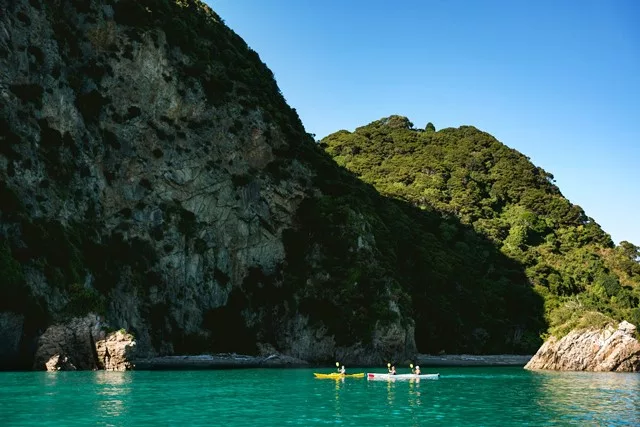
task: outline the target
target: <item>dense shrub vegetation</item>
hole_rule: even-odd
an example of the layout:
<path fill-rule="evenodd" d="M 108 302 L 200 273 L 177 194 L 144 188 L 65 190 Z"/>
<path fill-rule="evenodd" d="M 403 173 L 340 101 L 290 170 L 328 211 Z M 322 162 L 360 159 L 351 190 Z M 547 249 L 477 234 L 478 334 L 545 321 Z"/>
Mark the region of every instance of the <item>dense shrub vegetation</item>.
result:
<path fill-rule="evenodd" d="M 638 324 L 640 292 L 640 249 L 629 242 L 623 242 L 615 248 L 610 238 L 583 210 L 563 197 L 550 174 L 532 164 L 524 155 L 502 144 L 490 135 L 469 126 L 444 129 L 437 132 L 431 123 L 424 130 L 418 129 L 405 117 L 392 116 L 359 128 L 355 132 L 339 131 L 323 139 L 320 144 L 336 161 L 387 196 L 406 201 L 423 210 L 437 212 L 443 220 L 439 228 L 443 236 L 447 235 L 448 221 L 457 218 L 461 226 L 490 241 L 493 249 L 503 254 L 525 270 L 528 283 L 545 301 L 545 315 L 552 332 L 562 334 L 578 323 L 584 313 L 595 311 L 617 320 L 624 319 Z M 477 258 L 478 248 L 453 236 L 461 255 L 469 259 Z M 513 286 L 510 276 L 497 273 L 497 278 L 506 286 Z M 468 270 L 470 264 L 466 262 L 459 266 Z M 445 258 L 444 263 L 451 263 L 453 258 Z"/>

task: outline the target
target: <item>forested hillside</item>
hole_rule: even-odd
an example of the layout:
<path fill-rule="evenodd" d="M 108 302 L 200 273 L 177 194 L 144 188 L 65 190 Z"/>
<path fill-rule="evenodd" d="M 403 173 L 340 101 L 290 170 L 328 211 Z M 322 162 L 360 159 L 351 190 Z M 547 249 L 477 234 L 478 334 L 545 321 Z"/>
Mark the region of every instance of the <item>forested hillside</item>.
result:
<path fill-rule="evenodd" d="M 579 322 L 598 323 L 605 321 L 605 316 L 640 324 L 640 279 L 639 248 L 626 241 L 615 247 L 609 235 L 578 206 L 566 199 L 554 183 L 553 175 L 532 164 L 527 157 L 497 141 L 494 137 L 471 126 L 438 130 L 430 123 L 423 129 L 418 129 L 405 117 L 391 116 L 358 128 L 353 132 L 339 131 L 323 139 L 320 144 L 336 161 L 387 196 L 406 201 L 426 212 L 439 215 L 446 220 L 440 226 L 430 231 L 446 239 L 454 239 L 461 255 L 474 260 L 480 255 L 478 248 L 454 235 L 467 227 L 489 240 L 494 248 L 524 268 L 529 284 L 545 300 L 545 317 L 554 333 L 562 335 Z M 459 226 L 446 221 L 454 218 L 460 221 Z M 507 275 L 499 278 L 510 283 Z M 495 310 L 501 304 L 495 300 Z M 468 268 L 464 262 L 460 268 Z"/>

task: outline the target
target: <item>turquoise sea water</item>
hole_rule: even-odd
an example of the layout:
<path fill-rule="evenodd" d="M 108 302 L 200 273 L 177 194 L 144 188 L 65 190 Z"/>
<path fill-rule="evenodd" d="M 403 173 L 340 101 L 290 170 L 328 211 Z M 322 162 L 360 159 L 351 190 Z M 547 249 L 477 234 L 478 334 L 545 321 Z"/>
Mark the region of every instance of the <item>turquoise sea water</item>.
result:
<path fill-rule="evenodd" d="M 312 372 L 330 372 L 330 369 L 248 369 L 205 371 L 142 371 L 121 373 L 111 372 L 16 372 L 0 373 L 0 426 L 41 426 L 102 425 L 127 426 L 152 425 L 202 425 L 249 426 L 316 425 L 381 426 L 453 426 L 458 425 L 489 426 L 519 426 L 578 425 L 583 426 L 640 425 L 640 374 L 586 373 L 543 373 L 526 371 L 520 368 L 442 368 L 422 370 L 428 373 L 439 371 L 442 377 L 438 380 L 404 381 L 372 381 L 350 378 L 339 380 L 313 378 Z"/>

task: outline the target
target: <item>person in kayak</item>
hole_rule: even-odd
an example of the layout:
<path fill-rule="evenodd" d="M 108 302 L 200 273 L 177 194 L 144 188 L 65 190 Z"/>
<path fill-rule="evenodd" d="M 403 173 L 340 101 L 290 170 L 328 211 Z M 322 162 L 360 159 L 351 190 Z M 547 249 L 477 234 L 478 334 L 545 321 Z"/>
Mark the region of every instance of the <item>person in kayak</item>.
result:
<path fill-rule="evenodd" d="M 416 375 L 420 375 L 420 370 L 419 366 L 416 365 L 414 369 L 413 368 L 412 373 Z"/>
<path fill-rule="evenodd" d="M 396 375 L 396 370 L 394 365 L 391 365 L 388 369 L 389 376 L 390 375 Z"/>
<path fill-rule="evenodd" d="M 343 375 L 345 375 L 346 372 L 345 367 L 343 364 L 338 370 L 339 373 Z"/>

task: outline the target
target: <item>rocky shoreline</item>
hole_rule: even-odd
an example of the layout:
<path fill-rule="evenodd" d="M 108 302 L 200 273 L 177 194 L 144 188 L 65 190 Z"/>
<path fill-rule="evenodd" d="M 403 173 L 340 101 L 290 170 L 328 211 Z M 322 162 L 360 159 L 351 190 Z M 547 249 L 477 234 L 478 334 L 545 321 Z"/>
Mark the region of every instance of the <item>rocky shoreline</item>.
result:
<path fill-rule="evenodd" d="M 202 369 L 227 369 L 250 368 L 296 368 L 322 366 L 281 354 L 274 354 L 267 356 L 254 356 L 231 353 L 229 354 L 200 355 L 166 356 L 133 360 L 133 370 L 179 370 Z M 416 357 L 415 361 L 424 367 L 469 367 L 518 366 L 523 367 L 533 356 L 521 355 L 427 355 L 421 354 Z"/>
<path fill-rule="evenodd" d="M 416 359 L 419 364 L 426 367 L 434 367 L 438 366 L 447 367 L 471 367 L 475 366 L 482 367 L 507 366 L 519 366 L 524 367 L 532 357 L 532 355 L 444 355 L 428 355 L 420 354 Z"/>
<path fill-rule="evenodd" d="M 636 338 L 636 326 L 626 321 L 621 321 L 616 328 L 612 323 L 601 328 L 592 328 L 581 330 L 574 330 L 565 336 L 559 339 L 553 336 L 546 341 L 525 367 L 525 369 L 538 370 L 581 371 L 608 372 L 640 372 L 640 343 Z"/>
<path fill-rule="evenodd" d="M 226 369 L 249 368 L 261 368 L 274 367 L 283 368 L 306 367 L 312 365 L 303 360 L 280 354 L 274 354 L 267 356 L 254 356 L 231 353 L 223 353 L 225 354 L 202 355 L 164 356 L 132 360 L 133 370 L 179 370 L 202 369 Z"/>

